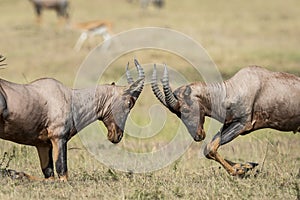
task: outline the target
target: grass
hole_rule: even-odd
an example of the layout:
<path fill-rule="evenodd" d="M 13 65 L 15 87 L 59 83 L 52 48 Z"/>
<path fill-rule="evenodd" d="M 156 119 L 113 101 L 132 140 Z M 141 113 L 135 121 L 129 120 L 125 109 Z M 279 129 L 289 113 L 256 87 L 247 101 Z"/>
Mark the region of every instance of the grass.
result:
<path fill-rule="evenodd" d="M 193 143 L 181 157 L 160 170 L 144 173 L 137 173 L 117 171 L 99 161 L 89 153 L 78 136 L 74 137 L 68 144 L 68 163 L 70 179 L 68 183 L 52 182 L 32 182 L 24 180 L 12 180 L 6 177 L 0 177 L 0 199 L 73 199 L 77 198 L 98 199 L 263 199 L 300 199 L 300 160 L 299 151 L 300 135 L 275 131 L 265 129 L 237 139 L 221 148 L 220 153 L 230 160 L 241 162 L 259 162 L 258 173 L 254 170 L 244 179 L 229 176 L 216 162 L 204 159 L 201 153 L 202 143 Z M 153 26 L 170 28 L 188 35 L 203 46 L 217 66 L 224 79 L 228 78 L 241 68 L 250 65 L 260 65 L 272 70 L 289 72 L 300 76 L 300 56 L 299 52 L 300 18 L 299 10 L 300 2 L 296 0 L 248 1 L 233 0 L 229 1 L 209 1 L 197 0 L 181 1 L 177 0 L 167 1 L 165 9 L 159 10 L 152 7 L 143 11 L 135 4 L 130 4 L 123 0 L 108 1 L 102 0 L 92 0 L 88 1 L 72 0 L 71 15 L 71 23 L 97 19 L 104 19 L 112 21 L 115 34 L 135 28 Z M 35 19 L 32 8 L 28 1 L 4 0 L 0 8 L 0 28 L 1 42 L 0 53 L 6 56 L 8 67 L 1 71 L 1 78 L 20 83 L 26 83 L 41 77 L 53 77 L 71 87 L 82 62 L 89 53 L 102 39 L 96 37 L 86 42 L 80 52 L 73 51 L 73 47 L 80 33 L 75 31 L 58 27 L 55 12 L 44 12 L 43 24 L 39 28 L 35 23 Z M 164 62 L 185 76 L 190 82 L 201 79 L 190 65 L 180 57 L 170 53 L 158 50 L 140 50 L 123 55 L 111 64 L 99 81 L 104 84 L 118 80 L 123 73 L 126 62 L 136 56 L 141 63 Z M 0 140 L 0 160 L 5 157 L 5 161 L 0 166 L 1 170 L 9 168 L 42 177 L 37 154 L 35 148 Z M 166 111 L 167 120 L 162 130 L 153 137 L 146 139 L 140 139 L 126 135 L 119 146 L 133 152 L 150 152 L 165 145 L 171 141 L 178 126 L 178 120 Z M 131 114 L 132 120 L 142 127 L 149 124 L 154 116 L 149 116 L 148 111 L 156 100 L 147 84 L 145 89 Z M 81 134 L 91 134 L 90 129 L 84 129 Z M 214 132 L 218 130 L 218 126 L 211 125 Z M 206 129 L 210 128 L 207 122 Z M 100 135 L 104 140 L 106 136 Z"/>
<path fill-rule="evenodd" d="M 249 177 L 242 179 L 235 177 L 230 177 L 216 164 L 206 160 L 197 158 L 197 145 L 193 145 L 189 151 L 181 158 L 167 167 L 158 171 L 141 174 L 135 174 L 115 171 L 99 163 L 91 158 L 87 153 L 82 150 L 69 150 L 69 162 L 71 171 L 71 178 L 68 183 L 52 182 L 44 182 L 46 183 L 15 180 L 7 178 L 1 178 L 1 198 L 12 198 L 16 197 L 24 199 L 55 199 L 59 198 L 71 199 L 75 198 L 102 199 L 210 199 L 238 198 L 245 199 L 270 199 L 268 198 L 280 199 L 284 198 L 291 199 L 295 199 L 299 193 L 299 155 L 295 152 L 290 152 L 290 148 L 295 149 L 299 144 L 292 135 L 285 136 L 278 132 L 274 145 L 270 144 L 267 151 L 260 145 L 257 150 L 255 140 L 247 146 L 252 147 L 250 151 L 232 156 L 233 151 L 239 151 L 239 149 L 245 149 L 244 145 L 247 140 L 241 141 L 236 141 L 234 145 L 227 146 L 222 153 L 229 155 L 236 158 L 250 158 L 262 156 L 259 159 L 265 158 L 264 166 L 259 166 L 260 173 L 250 173 Z M 17 152 L 16 157 L 26 156 L 34 161 L 35 159 L 28 156 L 28 152 L 23 149 L 22 152 Z M 31 163 L 31 161 L 27 161 L 27 165 L 19 163 L 19 166 L 37 166 L 37 163 Z M 26 170 L 35 173 L 37 169 Z M 247 156 L 238 157 L 245 154 Z"/>

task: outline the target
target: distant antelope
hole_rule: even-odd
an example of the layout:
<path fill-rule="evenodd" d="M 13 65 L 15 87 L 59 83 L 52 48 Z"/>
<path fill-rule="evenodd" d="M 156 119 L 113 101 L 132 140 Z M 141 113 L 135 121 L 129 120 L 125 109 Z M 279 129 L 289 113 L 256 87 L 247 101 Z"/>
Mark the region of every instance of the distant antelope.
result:
<path fill-rule="evenodd" d="M 97 36 L 97 35 L 102 36 L 104 40 L 108 40 L 111 38 L 112 32 L 111 28 L 112 26 L 111 22 L 107 21 L 97 20 L 93 20 L 95 21 L 89 21 L 85 22 L 77 23 L 72 24 L 70 28 L 72 29 L 81 31 L 81 34 L 78 39 L 74 47 L 75 50 L 78 51 L 80 50 L 84 42 L 87 38 Z"/>
<path fill-rule="evenodd" d="M 160 8 L 162 8 L 165 4 L 165 0 L 139 0 L 140 4 L 140 7 L 144 9 L 146 9 L 149 5 L 150 4 L 152 3 L 155 7 Z M 134 1 L 132 0 L 126 0 L 130 3 L 131 3 Z"/>
<path fill-rule="evenodd" d="M 143 88 L 144 82 L 144 72 L 137 60 L 134 60 L 139 75 L 138 80 L 134 82 L 129 73 L 127 64 L 126 74 L 129 86 L 103 85 L 99 85 L 91 88 L 79 89 L 71 89 L 66 87 L 57 80 L 49 78 L 44 78 L 36 80 L 28 84 L 17 84 L 0 79 L 0 138 L 22 144 L 36 146 L 40 160 L 41 169 L 46 179 L 54 179 L 54 163 L 59 180 L 66 181 L 68 177 L 67 160 L 67 142 L 82 129 L 97 120 L 102 120 L 108 131 L 108 139 L 113 143 L 117 143 L 121 141 L 126 120 L 128 115 L 138 98 Z M 15 176 L 24 176 L 30 179 L 37 179 L 27 174 L 13 171 L 8 172 Z"/>
<path fill-rule="evenodd" d="M 165 0 L 140 0 L 140 6 L 143 8 L 147 8 L 151 2 L 155 7 L 159 8 L 162 8 L 165 4 Z"/>
<path fill-rule="evenodd" d="M 41 22 L 41 18 L 42 10 L 45 9 L 51 9 L 56 11 L 57 15 L 60 18 L 64 18 L 66 21 L 69 17 L 68 9 L 69 3 L 69 1 L 67 0 L 28 0 L 33 4 L 37 17 L 37 22 L 39 23 Z"/>
<path fill-rule="evenodd" d="M 208 84 L 200 82 L 193 83 L 179 87 L 173 93 L 170 87 L 167 68 L 165 67 L 162 83 L 164 95 L 160 90 L 157 84 L 156 68 L 154 68 L 152 80 L 152 90 L 161 103 L 180 118 L 195 141 L 200 141 L 204 139 L 206 135 L 203 126 L 206 116 L 214 118 L 224 124 L 220 131 L 215 135 L 210 143 L 206 145 L 204 152 L 205 156 L 218 162 L 224 167 L 229 174 L 242 176 L 249 170 L 255 167 L 257 163 L 250 163 L 240 164 L 232 162 L 223 158 L 217 151 L 219 147 L 231 141 L 240 135 L 245 135 L 262 128 L 270 128 L 282 131 L 287 131 L 300 132 L 300 78 L 291 74 L 280 72 L 272 72 L 259 66 L 253 66 L 242 69 L 238 72 L 229 80 L 219 83 Z"/>

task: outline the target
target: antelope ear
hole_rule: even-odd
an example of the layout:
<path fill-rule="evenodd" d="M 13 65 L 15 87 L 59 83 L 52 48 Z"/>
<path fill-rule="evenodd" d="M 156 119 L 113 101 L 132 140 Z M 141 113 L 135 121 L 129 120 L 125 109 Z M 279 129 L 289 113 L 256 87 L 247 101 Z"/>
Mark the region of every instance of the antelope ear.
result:
<path fill-rule="evenodd" d="M 140 78 L 142 79 L 139 79 L 130 85 L 125 89 L 124 94 L 128 94 L 136 98 L 137 99 L 142 91 L 144 84 L 144 78 Z"/>
<path fill-rule="evenodd" d="M 190 86 L 186 86 L 185 91 L 183 93 L 185 102 L 190 106 L 194 103 L 192 102 L 190 94 L 191 94 L 191 87 Z"/>

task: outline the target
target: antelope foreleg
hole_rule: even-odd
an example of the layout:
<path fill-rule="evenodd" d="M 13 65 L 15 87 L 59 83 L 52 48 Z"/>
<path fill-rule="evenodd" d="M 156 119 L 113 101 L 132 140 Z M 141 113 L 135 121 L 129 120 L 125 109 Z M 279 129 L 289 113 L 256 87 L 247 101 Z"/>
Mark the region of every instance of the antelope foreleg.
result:
<path fill-rule="evenodd" d="M 41 168 L 46 179 L 48 178 L 53 179 L 54 177 L 53 156 L 52 158 L 52 146 L 47 146 L 49 147 L 36 147 L 37 149 L 40 161 Z"/>
<path fill-rule="evenodd" d="M 212 159 L 218 162 L 225 168 L 228 173 L 234 176 L 237 175 L 243 175 L 249 170 L 254 168 L 254 167 L 258 165 L 255 163 L 237 164 L 233 162 L 226 160 L 220 156 L 220 155 L 217 151 L 220 146 L 229 142 L 235 138 L 243 132 L 245 127 L 243 124 L 236 122 L 238 123 L 233 123 L 223 127 L 220 132 L 217 133 L 209 144 L 207 144 L 204 150 L 204 153 L 207 158 Z"/>
<path fill-rule="evenodd" d="M 60 180 L 63 181 L 67 181 L 68 177 L 67 162 L 67 140 L 65 139 L 60 138 L 56 138 L 51 140 L 53 148 L 53 158 L 55 165 L 56 171 Z"/>
<path fill-rule="evenodd" d="M 233 175 L 235 171 L 233 167 L 226 161 L 221 157 L 217 151 L 220 146 L 221 137 L 214 137 L 214 139 L 208 144 L 206 146 L 204 150 L 204 154 L 207 158 L 212 159 L 218 162 L 225 168 L 228 173 Z"/>

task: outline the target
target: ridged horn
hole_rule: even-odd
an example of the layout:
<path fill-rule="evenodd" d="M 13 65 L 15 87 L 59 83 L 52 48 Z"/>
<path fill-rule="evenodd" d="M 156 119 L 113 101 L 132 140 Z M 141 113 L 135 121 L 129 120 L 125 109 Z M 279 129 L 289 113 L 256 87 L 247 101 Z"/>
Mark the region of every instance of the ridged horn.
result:
<path fill-rule="evenodd" d="M 138 79 L 138 80 L 134 82 L 134 83 L 129 86 L 129 87 L 125 92 L 129 93 L 129 94 L 137 99 L 142 91 L 143 89 L 144 83 L 144 79 Z"/>
<path fill-rule="evenodd" d="M 134 62 L 138 72 L 138 80 L 136 81 L 142 80 L 140 85 L 138 89 L 140 95 L 141 91 L 142 92 L 144 85 L 145 78 L 145 74 L 143 70 L 143 69 L 139 63 L 136 58 L 134 58 Z"/>
<path fill-rule="evenodd" d="M 126 76 L 128 84 L 130 84 L 134 83 L 134 81 L 132 77 L 131 76 L 129 69 L 129 63 L 128 61 L 126 68 Z"/>
<path fill-rule="evenodd" d="M 167 105 L 163 94 L 160 90 L 158 86 L 157 79 L 157 75 L 156 64 L 154 64 L 153 72 L 151 82 L 151 87 L 154 94 L 161 103 L 167 107 L 169 106 Z"/>
<path fill-rule="evenodd" d="M 165 100 L 167 104 L 170 107 L 174 110 L 176 110 L 178 104 L 178 100 L 175 97 L 170 87 L 169 83 L 169 79 L 167 67 L 165 64 L 163 77 L 162 79 L 162 83 L 165 96 Z"/>
<path fill-rule="evenodd" d="M 145 77 L 145 75 L 143 69 L 139 63 L 136 58 L 134 58 L 134 62 L 136 67 L 138 71 L 138 79 L 144 79 Z"/>

